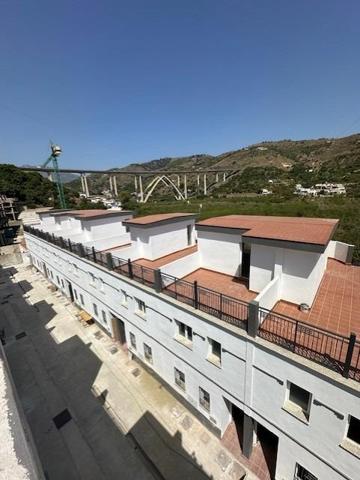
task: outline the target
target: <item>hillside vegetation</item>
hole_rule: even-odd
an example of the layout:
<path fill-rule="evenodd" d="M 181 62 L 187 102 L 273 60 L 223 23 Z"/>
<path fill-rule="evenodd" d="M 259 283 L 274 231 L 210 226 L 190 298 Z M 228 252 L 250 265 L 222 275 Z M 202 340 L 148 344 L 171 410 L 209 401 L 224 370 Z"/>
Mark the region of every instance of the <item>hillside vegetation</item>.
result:
<path fill-rule="evenodd" d="M 227 182 L 215 185 L 215 175 L 209 175 L 208 182 L 212 193 L 224 196 L 235 193 L 255 193 L 261 188 L 269 188 L 269 183 L 275 185 L 276 190 L 283 190 L 287 188 L 291 191 L 296 183 L 300 183 L 306 187 L 325 181 L 345 183 L 350 196 L 360 196 L 360 134 L 335 139 L 300 140 L 296 141 L 288 140 L 268 142 L 263 142 L 249 147 L 215 156 L 207 155 L 198 155 L 176 158 L 164 158 L 140 164 L 132 164 L 118 170 L 124 172 L 128 170 L 143 172 L 151 170 L 194 170 L 211 168 L 225 168 L 235 172 Z M 89 179 L 92 193 L 100 193 L 104 188 L 108 188 L 108 177 L 104 175 L 91 175 Z M 133 178 L 127 175 L 119 177 L 118 183 L 122 190 L 132 193 L 134 189 Z M 188 179 L 189 195 L 196 193 L 196 175 L 190 175 Z M 79 188 L 79 181 L 68 184 L 74 188 Z M 167 193 L 164 188 L 158 192 L 162 196 Z M 168 191 L 169 197 L 173 193 Z M 155 191 L 154 197 L 158 196 Z"/>

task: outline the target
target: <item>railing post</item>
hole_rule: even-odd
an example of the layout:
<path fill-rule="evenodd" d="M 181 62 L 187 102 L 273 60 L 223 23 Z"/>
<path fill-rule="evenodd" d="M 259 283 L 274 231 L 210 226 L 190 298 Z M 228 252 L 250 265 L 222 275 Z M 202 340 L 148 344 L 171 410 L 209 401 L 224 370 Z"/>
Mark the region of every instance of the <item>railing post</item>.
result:
<path fill-rule="evenodd" d="M 55 236 L 56 235 L 52 234 L 52 243 L 55 244 L 56 244 Z"/>
<path fill-rule="evenodd" d="M 64 239 L 61 235 L 59 239 L 60 239 L 60 244 L 61 248 L 64 248 L 64 243 L 65 245 Z"/>
<path fill-rule="evenodd" d="M 222 293 L 220 293 L 220 297 L 219 302 L 220 302 L 219 309 L 219 318 L 222 319 L 223 315 L 223 297 Z"/>
<path fill-rule="evenodd" d="M 81 258 L 85 257 L 85 250 L 83 244 L 79 243 L 78 245 L 78 249 L 80 257 L 83 257 Z"/>
<path fill-rule="evenodd" d="M 296 319 L 295 328 L 294 342 L 293 345 L 293 352 L 295 352 L 296 346 L 297 337 L 298 329 L 299 322 Z"/>
<path fill-rule="evenodd" d="M 69 251 L 72 252 L 72 246 L 71 241 L 72 240 L 68 239 L 68 243 Z"/>
<path fill-rule="evenodd" d="M 349 339 L 348 349 L 347 351 L 343 372 L 343 376 L 346 378 L 350 377 L 349 376 L 349 372 L 351 367 L 351 363 L 354 349 L 356 341 L 356 334 L 352 332 L 351 333 Z"/>
<path fill-rule="evenodd" d="M 198 282 L 195 280 L 193 284 L 194 292 L 194 308 L 197 309 L 199 308 L 198 293 Z"/>
<path fill-rule="evenodd" d="M 113 260 L 111 252 L 107 252 L 106 255 L 106 259 L 107 267 L 109 270 L 113 270 L 114 268 Z"/>
<path fill-rule="evenodd" d="M 155 271 L 154 269 L 154 288 L 157 293 L 160 293 L 162 290 L 162 282 L 161 271 L 160 269 L 156 269 Z"/>
<path fill-rule="evenodd" d="M 92 246 L 92 252 L 93 260 L 96 264 L 97 263 L 96 252 L 94 246 Z"/>
<path fill-rule="evenodd" d="M 133 276 L 133 271 L 131 261 L 131 259 L 128 259 L 128 268 L 129 278 L 131 278 L 132 280 Z"/>
<path fill-rule="evenodd" d="M 257 301 L 253 300 L 249 303 L 248 311 L 249 311 L 247 326 L 247 331 L 249 335 L 255 338 L 256 338 L 259 325 L 259 304 Z"/>

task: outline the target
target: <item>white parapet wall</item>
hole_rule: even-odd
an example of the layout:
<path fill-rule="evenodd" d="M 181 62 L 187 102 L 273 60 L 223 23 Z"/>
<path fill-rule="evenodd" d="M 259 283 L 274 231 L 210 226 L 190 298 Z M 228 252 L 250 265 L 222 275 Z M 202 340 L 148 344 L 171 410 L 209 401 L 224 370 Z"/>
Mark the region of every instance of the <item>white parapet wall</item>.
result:
<path fill-rule="evenodd" d="M 351 263 L 352 257 L 352 252 L 355 246 L 343 242 L 337 241 L 330 241 L 327 248 L 326 253 L 328 257 L 333 258 L 344 263 Z"/>
<path fill-rule="evenodd" d="M 94 247 L 95 249 L 100 251 L 110 249 L 124 245 L 130 244 L 130 236 L 129 232 L 124 234 L 110 237 L 103 238 L 99 238 L 95 240 L 91 240 L 83 243 L 84 246 L 90 247 Z"/>
<path fill-rule="evenodd" d="M 258 302 L 259 307 L 264 309 L 271 310 L 275 305 L 281 298 L 281 276 L 276 276 L 257 296 L 254 301 Z"/>
<path fill-rule="evenodd" d="M 186 256 L 167 264 L 161 268 L 161 272 L 179 278 L 181 278 L 187 275 L 200 268 L 200 256 L 198 251 L 194 253 Z"/>

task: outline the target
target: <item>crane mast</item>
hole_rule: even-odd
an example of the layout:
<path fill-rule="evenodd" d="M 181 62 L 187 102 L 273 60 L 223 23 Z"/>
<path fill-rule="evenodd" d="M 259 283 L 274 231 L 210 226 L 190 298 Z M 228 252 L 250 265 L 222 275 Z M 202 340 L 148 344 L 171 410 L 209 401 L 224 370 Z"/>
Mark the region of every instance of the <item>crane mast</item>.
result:
<path fill-rule="evenodd" d="M 59 171 L 57 158 L 62 152 L 61 147 L 57 145 L 51 144 L 51 154 L 44 164 L 42 166 L 44 169 L 51 161 L 53 168 L 54 178 L 57 188 L 59 203 L 61 208 L 66 209 L 66 203 L 64 191 Z"/>

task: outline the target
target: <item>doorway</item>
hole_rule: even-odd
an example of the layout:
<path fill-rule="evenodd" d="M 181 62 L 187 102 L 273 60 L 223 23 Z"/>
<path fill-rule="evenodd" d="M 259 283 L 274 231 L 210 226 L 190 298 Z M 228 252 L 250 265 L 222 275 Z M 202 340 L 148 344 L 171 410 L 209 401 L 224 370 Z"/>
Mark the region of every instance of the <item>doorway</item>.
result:
<path fill-rule="evenodd" d="M 241 273 L 241 277 L 246 278 L 244 279 L 249 279 L 250 270 L 250 266 L 251 248 L 250 244 L 244 243 L 242 243 L 242 254 Z"/>
<path fill-rule="evenodd" d="M 112 314 L 112 318 L 111 320 L 112 324 L 113 338 L 117 341 L 123 346 L 127 346 L 126 345 L 125 324 L 124 321 Z"/>
<path fill-rule="evenodd" d="M 222 443 L 240 462 L 256 474 L 260 480 L 272 480 L 275 478 L 278 444 L 278 437 L 262 425 L 250 417 L 246 415 L 242 409 L 233 404 L 229 401 L 225 400 L 232 419 L 227 428 L 222 438 Z M 248 443 L 245 446 L 244 442 Z"/>
<path fill-rule="evenodd" d="M 257 423 L 257 436 L 258 444 L 260 448 L 260 458 L 263 463 L 262 470 L 267 474 L 269 479 L 275 479 L 278 445 L 278 437 L 261 424 Z"/>
<path fill-rule="evenodd" d="M 72 283 L 67 280 L 66 280 L 69 294 L 72 304 L 75 300 L 73 290 Z"/>

